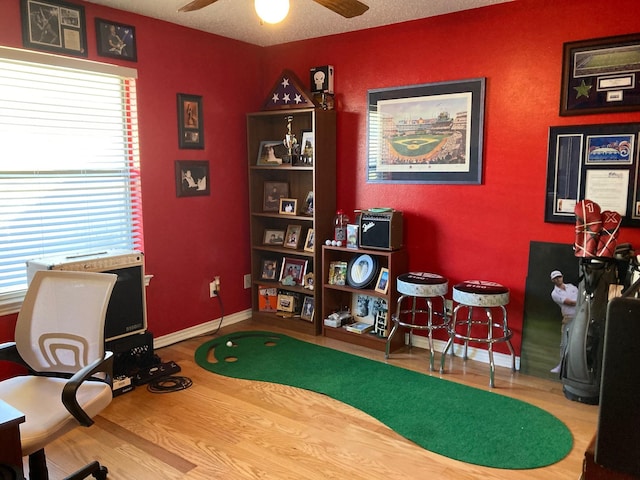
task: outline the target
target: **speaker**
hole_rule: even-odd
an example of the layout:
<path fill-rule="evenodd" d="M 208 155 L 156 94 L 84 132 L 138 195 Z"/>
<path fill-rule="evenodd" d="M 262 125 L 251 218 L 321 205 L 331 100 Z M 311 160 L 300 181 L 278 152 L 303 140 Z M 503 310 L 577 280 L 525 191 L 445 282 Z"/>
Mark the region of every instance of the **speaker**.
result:
<path fill-rule="evenodd" d="M 147 331 L 143 333 L 120 338 L 112 341 L 106 342 L 105 349 L 114 353 L 114 358 L 113 373 L 114 377 L 123 376 L 133 376 L 138 370 L 147 368 L 160 363 L 160 359 L 154 354 L 153 335 L 151 332 Z"/>
<path fill-rule="evenodd" d="M 393 250 L 401 248 L 403 244 L 403 219 L 402 212 L 397 211 L 375 212 L 370 210 L 361 212 L 359 219 L 359 246 L 364 249 Z"/>
<path fill-rule="evenodd" d="M 640 476 L 640 455 L 638 450 L 640 443 L 640 409 L 637 405 L 640 401 L 640 350 L 637 343 L 640 338 L 640 299 L 628 297 L 619 297 L 611 300 L 608 305 L 604 339 L 604 346 L 600 398 L 600 406 L 595 451 L 595 462 L 608 469 Z"/>

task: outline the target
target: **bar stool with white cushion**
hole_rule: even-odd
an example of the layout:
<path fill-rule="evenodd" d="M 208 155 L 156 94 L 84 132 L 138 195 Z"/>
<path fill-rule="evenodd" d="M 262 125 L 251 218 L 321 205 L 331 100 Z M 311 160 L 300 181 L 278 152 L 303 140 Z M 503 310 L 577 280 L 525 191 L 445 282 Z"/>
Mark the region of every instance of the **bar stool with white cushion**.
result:
<path fill-rule="evenodd" d="M 386 343 L 385 358 L 389 358 L 389 351 L 392 338 L 400 326 L 409 330 L 409 348 L 411 349 L 413 341 L 413 330 L 420 330 L 427 331 L 430 353 L 430 370 L 434 371 L 433 331 L 439 329 L 448 329 L 449 319 L 447 315 L 444 296 L 448 290 L 448 280 L 444 277 L 435 273 L 413 272 L 397 276 L 397 290 L 401 295 L 397 301 L 396 312 L 392 316 L 393 327 Z M 441 310 L 434 313 L 432 298 L 441 298 Z M 425 322 L 418 320 L 427 317 Z"/>
<path fill-rule="evenodd" d="M 455 285 L 453 289 L 453 299 L 457 304 L 454 309 L 449 331 L 449 339 L 442 353 L 440 373 L 443 373 L 446 354 L 450 347 L 453 356 L 454 352 L 453 344 L 456 338 L 464 341 L 464 360 L 467 359 L 469 341 L 487 344 L 489 357 L 490 371 L 490 387 L 495 387 L 494 378 L 495 368 L 493 352 L 493 347 L 495 343 L 505 342 L 511 354 L 512 366 L 512 371 L 515 371 L 515 353 L 511 341 L 513 333 L 508 324 L 507 312 L 505 307 L 509 302 L 509 289 L 498 283 L 479 280 L 470 280 Z M 487 319 L 473 318 L 473 308 L 483 308 Z M 498 309 L 501 313 L 501 321 L 496 321 L 493 316 L 492 311 Z M 462 309 L 467 311 L 466 317 L 459 314 Z M 476 326 L 476 334 L 471 330 Z M 482 337 L 479 331 L 483 331 Z"/>

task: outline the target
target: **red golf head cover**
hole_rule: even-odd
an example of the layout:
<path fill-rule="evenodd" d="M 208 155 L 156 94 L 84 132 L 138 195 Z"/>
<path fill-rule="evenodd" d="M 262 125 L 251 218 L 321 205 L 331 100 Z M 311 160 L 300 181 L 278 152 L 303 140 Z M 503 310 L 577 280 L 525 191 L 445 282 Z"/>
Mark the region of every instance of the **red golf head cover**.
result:
<path fill-rule="evenodd" d="M 602 222 L 602 229 L 600 233 L 596 254 L 599 257 L 605 257 L 612 258 L 615 252 L 621 221 L 621 215 L 616 212 L 606 210 L 602 212 L 601 216 Z"/>
<path fill-rule="evenodd" d="M 601 211 L 600 206 L 596 203 L 590 200 L 585 199 L 577 203 L 574 210 L 576 217 L 574 253 L 576 257 L 595 257 L 596 255 L 599 234 L 602 228 Z"/>

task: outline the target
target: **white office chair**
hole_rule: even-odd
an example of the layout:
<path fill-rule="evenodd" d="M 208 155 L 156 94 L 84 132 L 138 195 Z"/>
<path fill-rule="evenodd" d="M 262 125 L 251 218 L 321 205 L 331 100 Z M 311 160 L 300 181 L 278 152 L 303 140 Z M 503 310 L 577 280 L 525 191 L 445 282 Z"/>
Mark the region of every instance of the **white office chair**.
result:
<path fill-rule="evenodd" d="M 0 344 L 0 360 L 7 360 L 22 364 L 29 370 L 27 375 L 14 377 L 0 382 L 0 399 L 25 414 L 25 421 L 20 427 L 22 454 L 29 457 L 29 479 L 48 479 L 48 474 L 44 449 L 46 445 L 79 425 L 88 426 L 93 424 L 92 418 L 108 406 L 112 399 L 111 378 L 113 363 L 112 353 L 104 350 L 104 326 L 107 306 L 118 275 L 102 273 L 55 271 L 37 271 L 31 281 L 17 320 L 14 342 Z M 93 462 L 66 478 L 77 479 L 92 475 L 97 479 L 106 479 L 107 469 L 97 462 Z"/>

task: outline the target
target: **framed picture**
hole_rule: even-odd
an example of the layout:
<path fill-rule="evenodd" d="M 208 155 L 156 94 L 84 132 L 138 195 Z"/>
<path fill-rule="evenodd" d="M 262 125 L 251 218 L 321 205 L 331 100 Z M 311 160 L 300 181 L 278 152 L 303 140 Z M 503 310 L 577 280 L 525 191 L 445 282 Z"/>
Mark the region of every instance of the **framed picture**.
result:
<path fill-rule="evenodd" d="M 264 182 L 264 189 L 263 212 L 278 212 L 280 205 L 280 199 L 288 197 L 289 193 L 289 185 L 285 182 Z"/>
<path fill-rule="evenodd" d="M 304 245 L 303 250 L 309 252 L 314 252 L 315 250 L 315 236 L 314 229 L 309 228 L 311 229 L 308 229 Z"/>
<path fill-rule="evenodd" d="M 388 289 L 389 285 L 389 271 L 386 267 L 382 267 L 378 276 L 378 279 L 375 287 L 375 291 L 383 294 L 387 294 Z"/>
<path fill-rule="evenodd" d="M 330 263 L 329 267 L 328 278 L 328 284 L 335 285 L 340 285 L 344 286 L 346 283 L 346 279 L 348 262 L 344 261 L 336 261 Z"/>
<path fill-rule="evenodd" d="M 637 80 L 640 73 L 640 34 L 633 34 L 564 43 L 563 48 L 563 62 L 560 111 L 562 116 L 636 110 L 640 110 L 640 86 Z"/>
<path fill-rule="evenodd" d="M 178 93 L 177 96 L 178 120 L 179 144 L 179 148 L 186 149 L 204 149 L 204 140 L 203 117 L 202 100 L 201 96 Z"/>
<path fill-rule="evenodd" d="M 358 235 L 359 225 L 353 224 L 347 224 L 347 234 L 346 247 L 356 249 L 358 248 Z"/>
<path fill-rule="evenodd" d="M 297 215 L 297 199 L 287 198 L 279 198 L 279 213 L 285 215 Z"/>
<path fill-rule="evenodd" d="M 314 212 L 314 193 L 313 191 L 309 191 L 306 196 L 302 211 L 303 214 L 306 215 L 312 216 Z"/>
<path fill-rule="evenodd" d="M 282 246 L 284 243 L 285 235 L 285 231 L 279 230 L 275 230 L 265 229 L 264 233 L 263 242 L 264 245 L 278 246 Z"/>
<path fill-rule="evenodd" d="M 297 249 L 300 242 L 300 238 L 302 226 L 300 225 L 288 225 L 285 236 L 284 247 L 288 248 Z"/>
<path fill-rule="evenodd" d="M 264 259 L 262 262 L 261 279 L 266 280 L 277 280 L 277 260 L 271 259 Z"/>
<path fill-rule="evenodd" d="M 312 165 L 314 162 L 314 153 L 315 149 L 314 140 L 314 135 L 312 131 L 303 131 L 301 137 L 301 141 L 300 156 L 302 164 Z"/>
<path fill-rule="evenodd" d="M 287 148 L 286 148 L 282 140 L 273 140 L 269 141 L 261 141 L 260 143 L 258 156 L 256 165 L 281 165 L 288 154 Z"/>
<path fill-rule="evenodd" d="M 85 11 L 83 6 L 56 0 L 21 0 L 21 9 L 23 45 L 28 48 L 85 57 L 88 57 L 86 34 Z"/>
<path fill-rule="evenodd" d="M 315 282 L 314 278 L 314 274 L 311 272 L 312 273 L 307 273 L 303 278 L 303 286 L 305 289 L 314 290 L 314 286 Z"/>
<path fill-rule="evenodd" d="M 258 288 L 258 297 L 259 311 L 275 312 L 276 310 L 277 292 L 278 288 L 261 285 Z"/>
<path fill-rule="evenodd" d="M 385 299 L 369 295 L 357 293 L 353 293 L 351 299 L 351 311 L 355 321 L 358 322 L 363 322 L 371 324 L 374 324 L 377 314 L 381 311 L 387 311 L 387 303 Z"/>
<path fill-rule="evenodd" d="M 623 226 L 640 226 L 640 189 L 636 187 L 640 174 L 638 146 L 640 139 L 640 123 L 624 123 L 549 127 L 549 137 L 545 213 L 545 221 L 557 223 L 575 223 L 575 207 L 578 202 L 585 199 L 593 200 L 604 210 L 615 211 L 621 215 Z"/>
<path fill-rule="evenodd" d="M 178 197 L 201 196 L 210 194 L 209 179 L 210 175 L 209 170 L 209 161 L 189 161 L 177 160 L 175 163 L 175 171 L 176 191 Z"/>
<path fill-rule="evenodd" d="M 365 288 L 371 285 L 375 280 L 378 273 L 378 263 L 375 257 L 367 254 L 361 254 L 353 257 L 348 263 L 346 275 L 347 283 L 350 286 L 354 288 Z"/>
<path fill-rule="evenodd" d="M 132 61 L 137 61 L 137 51 L 135 31 L 135 27 L 114 22 L 107 20 L 96 18 L 95 22 L 98 54 L 101 56 L 122 59 Z"/>
<path fill-rule="evenodd" d="M 310 296 L 306 296 L 304 299 L 301 312 L 301 319 L 309 321 L 313 321 L 314 315 L 314 297 Z"/>
<path fill-rule="evenodd" d="M 485 78 L 474 79 L 372 90 L 368 91 L 368 143 L 367 182 L 375 183 L 482 184 L 484 106 L 485 100 Z"/>
<path fill-rule="evenodd" d="M 303 259 L 284 257 L 280 273 L 279 281 L 287 285 L 302 285 L 304 282 L 304 277 L 306 273 L 307 261 Z"/>
<path fill-rule="evenodd" d="M 279 293 L 277 297 L 277 310 L 279 311 L 292 313 L 295 312 L 296 306 L 296 300 L 294 296 L 283 293 Z"/>

